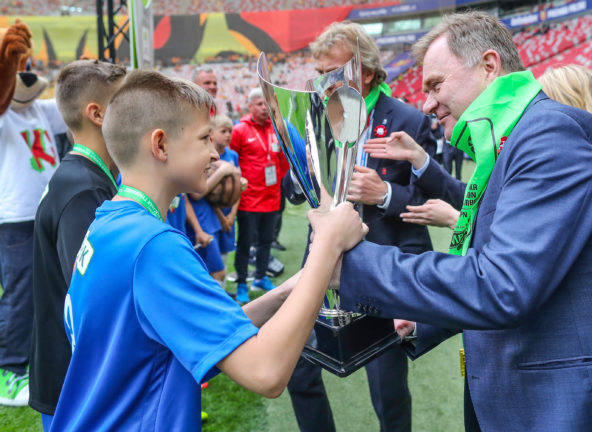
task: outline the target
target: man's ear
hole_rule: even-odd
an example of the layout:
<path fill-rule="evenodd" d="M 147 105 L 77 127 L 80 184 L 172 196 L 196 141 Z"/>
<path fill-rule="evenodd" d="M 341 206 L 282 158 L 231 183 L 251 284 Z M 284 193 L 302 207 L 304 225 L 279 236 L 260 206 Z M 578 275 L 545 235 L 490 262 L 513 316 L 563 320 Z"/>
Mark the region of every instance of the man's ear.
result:
<path fill-rule="evenodd" d="M 104 112 L 102 108 L 99 104 L 93 102 L 86 105 L 85 113 L 88 119 L 96 126 L 101 127 L 104 119 Z"/>
<path fill-rule="evenodd" d="M 161 129 L 156 129 L 151 132 L 150 139 L 151 151 L 154 157 L 158 160 L 163 162 L 167 160 L 168 156 L 168 141 L 166 133 Z"/>
<path fill-rule="evenodd" d="M 494 50 L 486 50 L 482 55 L 481 64 L 485 79 L 489 83 L 499 76 L 503 75 L 503 71 L 501 63 L 501 59 L 499 53 Z"/>
<path fill-rule="evenodd" d="M 363 69 L 362 72 L 362 80 L 364 85 L 370 85 L 370 84 L 373 80 L 375 76 L 375 71 L 370 70 L 366 69 Z"/>

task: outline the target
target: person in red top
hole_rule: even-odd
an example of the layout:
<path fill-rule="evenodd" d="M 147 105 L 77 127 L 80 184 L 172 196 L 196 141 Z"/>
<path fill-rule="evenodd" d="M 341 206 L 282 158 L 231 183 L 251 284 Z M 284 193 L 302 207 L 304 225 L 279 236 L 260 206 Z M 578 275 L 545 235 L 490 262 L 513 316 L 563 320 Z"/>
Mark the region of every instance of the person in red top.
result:
<path fill-rule="evenodd" d="M 238 229 L 237 247 L 235 257 L 235 266 L 237 273 L 237 301 L 244 303 L 249 302 L 248 289 L 246 283 L 249 251 L 256 234 L 258 241 L 256 259 L 256 273 L 251 289 L 262 289 L 268 291 L 275 288 L 266 275 L 275 223 L 280 208 L 281 190 L 281 180 L 290 167 L 281 150 L 269 117 L 269 113 L 260 87 L 250 91 L 248 98 L 249 114 L 240 119 L 240 123 L 233 128 L 230 147 L 239 154 L 239 164 L 242 174 L 248 181 L 248 188 L 242 193 L 237 213 Z"/>

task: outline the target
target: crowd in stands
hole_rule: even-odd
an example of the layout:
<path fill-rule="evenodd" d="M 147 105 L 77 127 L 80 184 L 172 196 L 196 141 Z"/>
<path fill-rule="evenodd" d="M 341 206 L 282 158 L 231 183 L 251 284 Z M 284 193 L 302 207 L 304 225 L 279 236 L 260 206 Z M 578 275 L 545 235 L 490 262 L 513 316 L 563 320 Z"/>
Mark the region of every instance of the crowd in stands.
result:
<path fill-rule="evenodd" d="M 235 120 L 239 118 L 244 114 L 249 90 L 259 85 L 256 69 L 257 65 L 257 58 L 251 57 L 242 63 L 228 62 L 212 63 L 208 64 L 214 71 L 218 79 L 217 107 L 220 112 L 228 115 Z M 314 65 L 307 53 L 299 52 L 290 55 L 280 54 L 268 56 L 268 62 L 271 66 L 271 78 L 274 83 L 288 88 L 305 89 L 305 78 L 315 76 Z M 196 68 L 192 65 L 179 65 L 161 70 L 166 74 L 191 79 Z"/>
<path fill-rule="evenodd" d="M 343 2 L 339 0 L 204 0 L 153 0 L 153 10 L 155 15 L 180 15 L 219 12 L 229 12 L 233 13 L 280 10 L 322 8 L 327 7 L 344 6 Z M 82 14 L 94 14 L 96 10 L 96 0 L 75 1 L 61 0 L 50 0 L 46 1 L 36 0 L 1 0 L 0 5 L 0 13 L 7 15 L 59 15 L 64 12 L 68 13 L 70 7 L 76 7 L 75 13 Z M 349 0 L 347 5 L 361 5 L 384 2 L 373 0 Z"/>
<path fill-rule="evenodd" d="M 535 77 L 540 77 L 548 68 L 569 64 L 578 64 L 588 67 L 592 66 L 590 54 L 592 50 L 592 15 L 586 15 L 561 22 L 541 25 L 525 29 L 515 34 L 513 39 L 518 48 L 521 57 L 526 68 L 532 70 Z M 422 74 L 422 66 L 417 64 L 391 83 L 394 96 L 403 99 L 415 106 L 422 103 L 426 99 L 421 90 Z"/>

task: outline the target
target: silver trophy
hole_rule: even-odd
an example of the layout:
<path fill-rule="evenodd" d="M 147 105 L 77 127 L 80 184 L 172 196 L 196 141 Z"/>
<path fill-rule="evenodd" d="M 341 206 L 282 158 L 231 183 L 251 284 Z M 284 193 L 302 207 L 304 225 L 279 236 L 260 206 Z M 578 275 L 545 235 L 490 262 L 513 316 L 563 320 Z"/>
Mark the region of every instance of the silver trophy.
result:
<path fill-rule="evenodd" d="M 347 194 L 354 168 L 360 138 L 366 133 L 367 111 L 362 93 L 361 64 L 358 49 L 355 55 L 344 65 L 330 72 L 307 81 L 305 90 L 291 90 L 272 84 L 265 54 L 261 52 L 257 67 L 260 84 L 269 109 L 271 120 L 282 150 L 291 167 L 292 175 L 312 208 L 331 208 L 346 200 Z M 315 325 L 313 342 L 306 345 L 303 354 L 309 360 L 340 376 L 347 376 L 377 356 L 385 349 L 399 341 L 393 327 L 393 321 L 363 315 L 340 309 L 338 289 L 329 289 Z"/>

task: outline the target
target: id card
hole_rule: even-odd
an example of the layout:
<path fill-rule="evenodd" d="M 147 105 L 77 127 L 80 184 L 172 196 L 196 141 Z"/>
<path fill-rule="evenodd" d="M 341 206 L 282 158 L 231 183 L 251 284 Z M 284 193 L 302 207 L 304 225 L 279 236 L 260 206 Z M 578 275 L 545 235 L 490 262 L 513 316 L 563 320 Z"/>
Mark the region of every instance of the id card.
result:
<path fill-rule="evenodd" d="M 276 184 L 277 182 L 277 177 L 276 168 L 274 164 L 270 164 L 272 165 L 267 165 L 265 168 L 265 180 L 266 186 L 271 186 Z"/>

